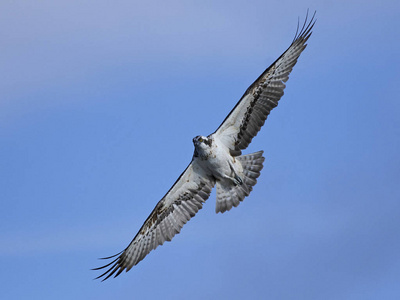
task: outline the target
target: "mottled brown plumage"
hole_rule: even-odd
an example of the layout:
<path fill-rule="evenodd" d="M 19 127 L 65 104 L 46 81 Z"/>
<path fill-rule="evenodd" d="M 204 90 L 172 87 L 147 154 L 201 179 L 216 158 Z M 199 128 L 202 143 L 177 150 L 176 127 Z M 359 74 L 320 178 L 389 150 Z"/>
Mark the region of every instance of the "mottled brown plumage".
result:
<path fill-rule="evenodd" d="M 105 259 L 116 258 L 108 264 L 95 270 L 109 268 L 97 278 L 104 277 L 103 281 L 113 275 L 117 277 L 124 270 L 128 271 L 145 257 L 151 251 L 166 241 L 170 241 L 181 229 L 185 223 L 197 213 L 208 198 L 214 185 L 217 184 L 217 197 L 216 212 L 224 212 L 239 205 L 243 199 L 249 195 L 258 178 L 263 167 L 264 158 L 261 151 L 251 154 L 240 156 L 242 151 L 247 147 L 260 130 L 272 109 L 278 105 L 290 73 L 298 58 L 305 48 L 315 22 L 313 16 L 309 22 L 305 21 L 303 27 L 295 37 L 291 45 L 270 67 L 266 69 L 246 91 L 239 101 L 215 132 L 207 137 L 199 136 L 193 139 L 195 149 L 192 161 L 165 196 L 161 199 L 127 248 L 121 252 Z"/>

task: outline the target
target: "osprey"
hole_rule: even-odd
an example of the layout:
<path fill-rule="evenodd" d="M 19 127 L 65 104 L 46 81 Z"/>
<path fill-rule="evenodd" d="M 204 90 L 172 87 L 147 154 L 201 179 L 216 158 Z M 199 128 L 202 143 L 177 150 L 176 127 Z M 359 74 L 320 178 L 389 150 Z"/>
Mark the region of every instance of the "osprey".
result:
<path fill-rule="evenodd" d="M 193 139 L 194 151 L 192 161 L 167 193 L 157 204 L 132 241 L 124 250 L 117 254 L 103 259 L 117 258 L 106 265 L 93 270 L 97 270 L 109 267 L 107 271 L 95 279 L 105 276 L 104 281 L 113 275 L 117 276 L 124 270 L 128 271 L 142 260 L 149 252 L 178 234 L 185 223 L 193 217 L 201 209 L 203 204 L 208 198 L 212 189 L 216 184 L 216 213 L 228 211 L 233 207 L 237 207 L 244 198 L 249 195 L 257 181 L 264 163 L 263 151 L 242 155 L 241 151 L 246 149 L 263 125 L 271 110 L 278 105 L 278 102 L 284 93 L 285 84 L 292 69 L 300 55 L 306 47 L 306 42 L 311 35 L 311 31 L 315 23 L 314 19 L 315 13 L 307 25 L 307 16 L 301 31 L 298 26 L 294 40 L 289 47 L 271 66 L 267 68 L 247 90 L 233 109 L 214 133 L 207 136 L 197 136 Z"/>

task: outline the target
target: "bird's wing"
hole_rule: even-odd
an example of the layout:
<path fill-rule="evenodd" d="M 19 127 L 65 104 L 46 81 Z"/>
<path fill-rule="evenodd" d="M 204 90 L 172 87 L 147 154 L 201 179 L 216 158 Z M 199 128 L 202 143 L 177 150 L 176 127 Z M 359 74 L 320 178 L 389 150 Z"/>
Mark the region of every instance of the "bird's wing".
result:
<path fill-rule="evenodd" d="M 192 161 L 165 196 L 160 200 L 141 228 L 127 248 L 119 253 L 106 259 L 116 257 L 113 261 L 104 266 L 94 269 L 95 270 L 103 269 L 108 267 L 108 270 L 97 278 L 104 277 L 105 280 L 114 274 L 117 276 L 124 270 L 129 271 L 133 266 L 137 264 L 152 250 L 166 241 L 170 241 L 180 231 L 184 224 L 198 212 L 202 208 L 202 204 L 207 200 L 215 183 L 215 179 L 208 177 L 198 165 L 196 161 Z"/>
<path fill-rule="evenodd" d="M 236 156 L 241 154 L 241 150 L 245 149 L 264 124 L 271 110 L 278 105 L 278 102 L 284 93 L 285 84 L 293 67 L 296 63 L 299 56 L 306 47 L 306 42 L 311 35 L 311 31 L 315 23 L 314 19 L 315 13 L 307 25 L 307 17 L 301 30 L 297 33 L 292 43 L 289 47 L 271 66 L 267 68 L 251 86 L 246 91 L 242 97 L 213 135 L 219 139 L 230 149 L 231 155 Z"/>

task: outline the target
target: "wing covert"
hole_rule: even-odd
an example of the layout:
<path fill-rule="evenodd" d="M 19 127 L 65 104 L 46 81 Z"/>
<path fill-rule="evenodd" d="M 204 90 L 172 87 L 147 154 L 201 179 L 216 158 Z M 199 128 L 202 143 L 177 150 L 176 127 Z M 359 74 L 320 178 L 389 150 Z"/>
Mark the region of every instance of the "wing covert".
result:
<path fill-rule="evenodd" d="M 151 250 L 155 249 L 166 241 L 170 241 L 175 235 L 179 233 L 184 224 L 189 220 L 202 208 L 202 204 L 207 200 L 215 184 L 215 180 L 207 176 L 194 160 L 192 161 L 165 196 L 159 201 L 134 238 L 126 249 L 115 255 L 104 259 L 116 258 L 105 266 L 93 269 L 97 270 L 109 267 L 107 271 L 95 279 L 104 277 L 103 281 L 115 274 L 115 278 L 124 270 L 129 271 L 132 267 L 140 262 Z"/>
<path fill-rule="evenodd" d="M 285 83 L 288 79 L 293 67 L 296 63 L 299 56 L 306 47 L 306 43 L 312 32 L 311 31 L 315 23 L 314 17 L 315 13 L 307 25 L 307 16 L 302 28 L 299 33 L 296 32 L 295 38 L 289 47 L 271 66 L 267 68 L 247 90 L 233 109 L 218 128 L 214 134 L 229 148 L 232 155 L 237 156 L 241 154 L 241 150 L 247 148 L 253 138 L 259 131 L 265 122 L 271 110 L 278 105 L 278 102 L 284 93 Z"/>

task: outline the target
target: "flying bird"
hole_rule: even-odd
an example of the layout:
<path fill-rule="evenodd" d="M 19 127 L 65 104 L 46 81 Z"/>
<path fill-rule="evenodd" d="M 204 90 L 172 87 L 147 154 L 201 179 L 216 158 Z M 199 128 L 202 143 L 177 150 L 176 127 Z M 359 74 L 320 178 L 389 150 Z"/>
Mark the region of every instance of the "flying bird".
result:
<path fill-rule="evenodd" d="M 94 270 L 109 268 L 97 278 L 107 279 L 111 276 L 117 277 L 124 270 L 128 271 L 142 260 L 151 251 L 166 241 L 171 241 L 174 236 L 179 233 L 184 224 L 192 218 L 201 209 L 203 204 L 209 197 L 212 189 L 216 185 L 216 213 L 223 213 L 240 204 L 251 192 L 263 167 L 264 158 L 263 151 L 242 155 L 242 150 L 246 149 L 263 125 L 271 110 L 278 105 L 278 102 L 284 93 L 285 84 L 293 67 L 302 52 L 306 47 L 306 42 L 310 38 L 315 21 L 315 13 L 308 23 L 307 16 L 301 29 L 298 27 L 293 41 L 286 51 L 251 84 L 239 101 L 215 132 L 207 136 L 197 136 L 193 138 L 194 152 L 191 162 L 164 197 L 159 201 L 134 238 L 126 248 L 116 255 L 104 258 L 108 259 L 115 258 L 111 262 Z"/>

